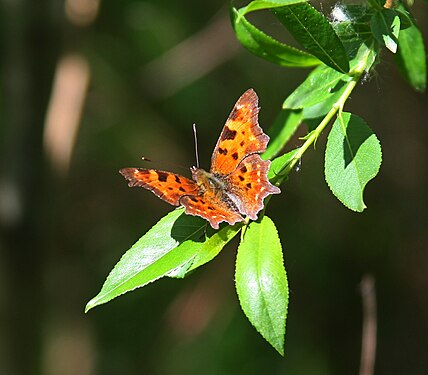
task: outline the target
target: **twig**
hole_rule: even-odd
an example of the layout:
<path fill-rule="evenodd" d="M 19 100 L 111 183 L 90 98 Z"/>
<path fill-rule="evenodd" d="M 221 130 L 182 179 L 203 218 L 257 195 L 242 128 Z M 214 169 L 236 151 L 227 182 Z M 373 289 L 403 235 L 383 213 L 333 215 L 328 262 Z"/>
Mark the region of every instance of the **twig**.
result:
<path fill-rule="evenodd" d="M 359 375 L 374 375 L 374 369 L 376 353 L 377 329 L 377 314 L 375 282 L 372 275 L 365 275 L 362 279 L 360 286 L 360 292 L 362 297 L 363 317 L 362 342 L 360 370 Z"/>

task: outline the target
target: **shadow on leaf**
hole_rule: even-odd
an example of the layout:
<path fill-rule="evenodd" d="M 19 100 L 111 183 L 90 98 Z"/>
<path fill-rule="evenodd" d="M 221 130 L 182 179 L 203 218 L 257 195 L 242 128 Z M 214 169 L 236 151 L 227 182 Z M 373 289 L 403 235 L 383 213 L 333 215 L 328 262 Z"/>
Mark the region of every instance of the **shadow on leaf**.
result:
<path fill-rule="evenodd" d="M 188 215 L 183 212 L 175 221 L 171 229 L 171 237 L 181 243 L 187 240 L 191 240 L 197 242 L 204 242 L 204 235 L 206 231 L 206 221 L 201 218 L 194 216 Z"/>
<path fill-rule="evenodd" d="M 343 141 L 344 159 L 345 164 L 344 167 L 345 168 L 351 163 L 352 163 L 360 148 L 368 138 L 374 134 L 371 129 L 365 126 L 361 126 L 361 124 L 352 117 L 346 128 L 346 134 Z"/>

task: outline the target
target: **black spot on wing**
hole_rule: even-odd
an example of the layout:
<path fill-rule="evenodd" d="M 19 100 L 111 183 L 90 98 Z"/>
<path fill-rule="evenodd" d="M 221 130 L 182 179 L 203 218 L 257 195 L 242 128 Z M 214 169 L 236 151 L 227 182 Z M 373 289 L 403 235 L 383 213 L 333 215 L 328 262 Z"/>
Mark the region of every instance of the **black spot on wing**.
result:
<path fill-rule="evenodd" d="M 228 151 L 227 149 L 223 149 L 219 147 L 218 152 L 223 155 L 227 155 Z"/>
<path fill-rule="evenodd" d="M 185 192 L 186 191 L 181 185 L 179 188 L 180 191 Z"/>
<path fill-rule="evenodd" d="M 240 169 L 242 173 L 246 173 L 247 171 L 247 169 L 245 165 L 240 168 Z"/>
<path fill-rule="evenodd" d="M 181 181 L 179 177 L 180 176 L 175 175 L 175 180 L 177 183 L 181 183 Z"/>
<path fill-rule="evenodd" d="M 240 176 L 238 176 L 240 180 L 240 181 L 244 181 L 246 179 L 244 177 Z"/>
<path fill-rule="evenodd" d="M 166 182 L 167 180 L 168 174 L 164 172 L 159 171 L 155 172 L 158 174 L 158 180 L 162 182 Z"/>
<path fill-rule="evenodd" d="M 234 160 L 237 160 L 238 158 L 238 153 L 236 152 L 231 155 Z"/>
<path fill-rule="evenodd" d="M 236 130 L 230 130 L 228 126 L 225 126 L 225 127 L 222 133 L 221 138 L 222 141 L 227 140 L 234 140 L 236 136 Z M 232 113 L 234 112 L 233 110 Z"/>

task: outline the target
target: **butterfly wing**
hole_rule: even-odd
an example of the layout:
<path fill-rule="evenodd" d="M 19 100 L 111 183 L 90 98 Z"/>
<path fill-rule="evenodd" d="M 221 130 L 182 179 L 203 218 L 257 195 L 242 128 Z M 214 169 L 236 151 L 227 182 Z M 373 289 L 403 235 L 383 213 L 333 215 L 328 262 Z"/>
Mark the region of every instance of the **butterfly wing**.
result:
<path fill-rule="evenodd" d="M 238 100 L 228 118 L 212 155 L 210 174 L 214 179 L 223 183 L 221 187 L 216 190 L 206 186 L 202 190 L 196 182 L 174 173 L 140 168 L 129 168 L 121 169 L 120 173 L 129 181 L 129 186 L 141 186 L 151 191 L 160 198 L 173 205 L 183 205 L 187 214 L 199 216 L 209 221 L 214 230 L 219 228 L 219 223 L 225 221 L 232 225 L 245 219 L 240 214 L 246 215 L 255 220 L 259 211 L 263 208 L 263 199 L 270 194 L 278 194 L 280 189 L 270 184 L 266 176 L 271 161 L 263 161 L 258 154 L 265 151 L 269 138 L 258 124 L 258 97 L 253 90 L 249 88 Z"/>
<path fill-rule="evenodd" d="M 128 185 L 132 187 L 136 186 L 143 187 L 153 192 L 156 196 L 169 203 L 176 206 L 180 205 L 180 200 L 183 196 L 190 195 L 198 195 L 199 189 L 194 181 L 182 176 L 170 172 L 154 170 L 155 169 L 133 168 L 125 168 L 118 171 L 129 181 Z"/>
<path fill-rule="evenodd" d="M 219 229 L 219 223 L 225 221 L 232 225 L 245 219 L 240 214 L 236 206 L 231 202 L 219 200 L 213 195 L 205 191 L 205 194 L 198 196 L 185 196 L 180 199 L 180 203 L 185 207 L 186 214 L 199 216 L 209 221 L 210 225 L 215 229 Z"/>
<path fill-rule="evenodd" d="M 251 154 L 265 152 L 269 138 L 263 131 L 258 123 L 258 113 L 259 111 L 257 94 L 250 88 L 239 98 L 228 118 L 215 147 L 211 160 L 211 173 L 218 173 L 223 175 L 227 175 L 233 172 L 237 167 L 243 158 Z"/>
<path fill-rule="evenodd" d="M 169 172 L 150 169 L 138 168 L 125 168 L 120 170 L 120 173 L 129 181 L 128 185 L 132 187 L 136 186 L 143 187 L 153 192 L 156 196 L 169 203 L 176 206 L 180 205 L 184 206 L 186 214 L 199 216 L 209 221 L 211 226 L 215 229 L 219 229 L 219 223 L 226 221 L 231 225 L 244 220 L 233 202 L 218 200 L 214 194 L 207 192 L 202 193 L 199 187 L 194 181 L 182 176 Z"/>
<path fill-rule="evenodd" d="M 258 212 L 263 208 L 264 204 L 263 202 L 265 197 L 271 194 L 280 194 L 280 189 L 270 183 L 267 177 L 267 173 L 270 165 L 270 161 L 265 161 L 257 154 L 252 154 L 245 158 L 229 176 L 225 177 L 228 182 L 231 197 L 241 213 L 256 221 Z"/>

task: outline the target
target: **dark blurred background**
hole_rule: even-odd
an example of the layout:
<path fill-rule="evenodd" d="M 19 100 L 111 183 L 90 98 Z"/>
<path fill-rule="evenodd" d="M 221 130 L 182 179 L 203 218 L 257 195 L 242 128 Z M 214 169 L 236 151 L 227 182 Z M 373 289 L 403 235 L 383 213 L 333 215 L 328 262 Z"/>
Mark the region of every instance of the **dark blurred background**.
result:
<path fill-rule="evenodd" d="M 117 170 L 130 166 L 143 166 L 142 155 L 160 162 L 152 166 L 183 173 L 195 162 L 191 124 L 198 123 L 201 166 L 208 168 L 210 155 L 227 115 L 238 97 L 251 86 L 260 96 L 262 127 L 268 129 L 286 96 L 303 80 L 308 71 L 279 68 L 248 53 L 236 43 L 228 17 L 228 4 L 221 1 L 197 1 L 3 0 L 1 13 L 0 190 L 0 374 L 88 375 L 93 374 L 358 374 L 361 348 L 362 304 L 359 284 L 363 276 L 372 273 L 376 284 L 378 311 L 378 340 L 375 374 L 427 374 L 428 370 L 428 257 L 427 94 L 416 94 L 399 75 L 388 52 L 372 74 L 355 91 L 346 108 L 363 117 L 380 138 L 383 148 L 383 163 L 379 174 L 365 191 L 366 212 L 360 214 L 349 211 L 330 193 L 323 176 L 325 135 L 305 154 L 300 168 L 282 188 L 284 194 L 273 198 L 267 212 L 276 222 L 285 251 L 290 290 L 285 359 L 279 356 L 255 331 L 241 312 L 234 288 L 234 261 L 237 242 L 233 242 L 213 261 L 184 280 L 163 279 L 84 314 L 84 304 L 98 292 L 111 268 L 134 242 L 172 208 L 145 190 L 129 188 Z M 428 34 L 428 4 L 417 0 L 413 10 L 427 40 Z M 276 20 L 262 14 L 256 17 L 260 26 L 281 35 L 283 29 Z M 296 136 L 287 147 L 293 148 L 302 143 Z M 329 13 L 330 3 L 322 2 L 324 12 Z M 186 167 L 170 167 L 169 162 Z"/>

